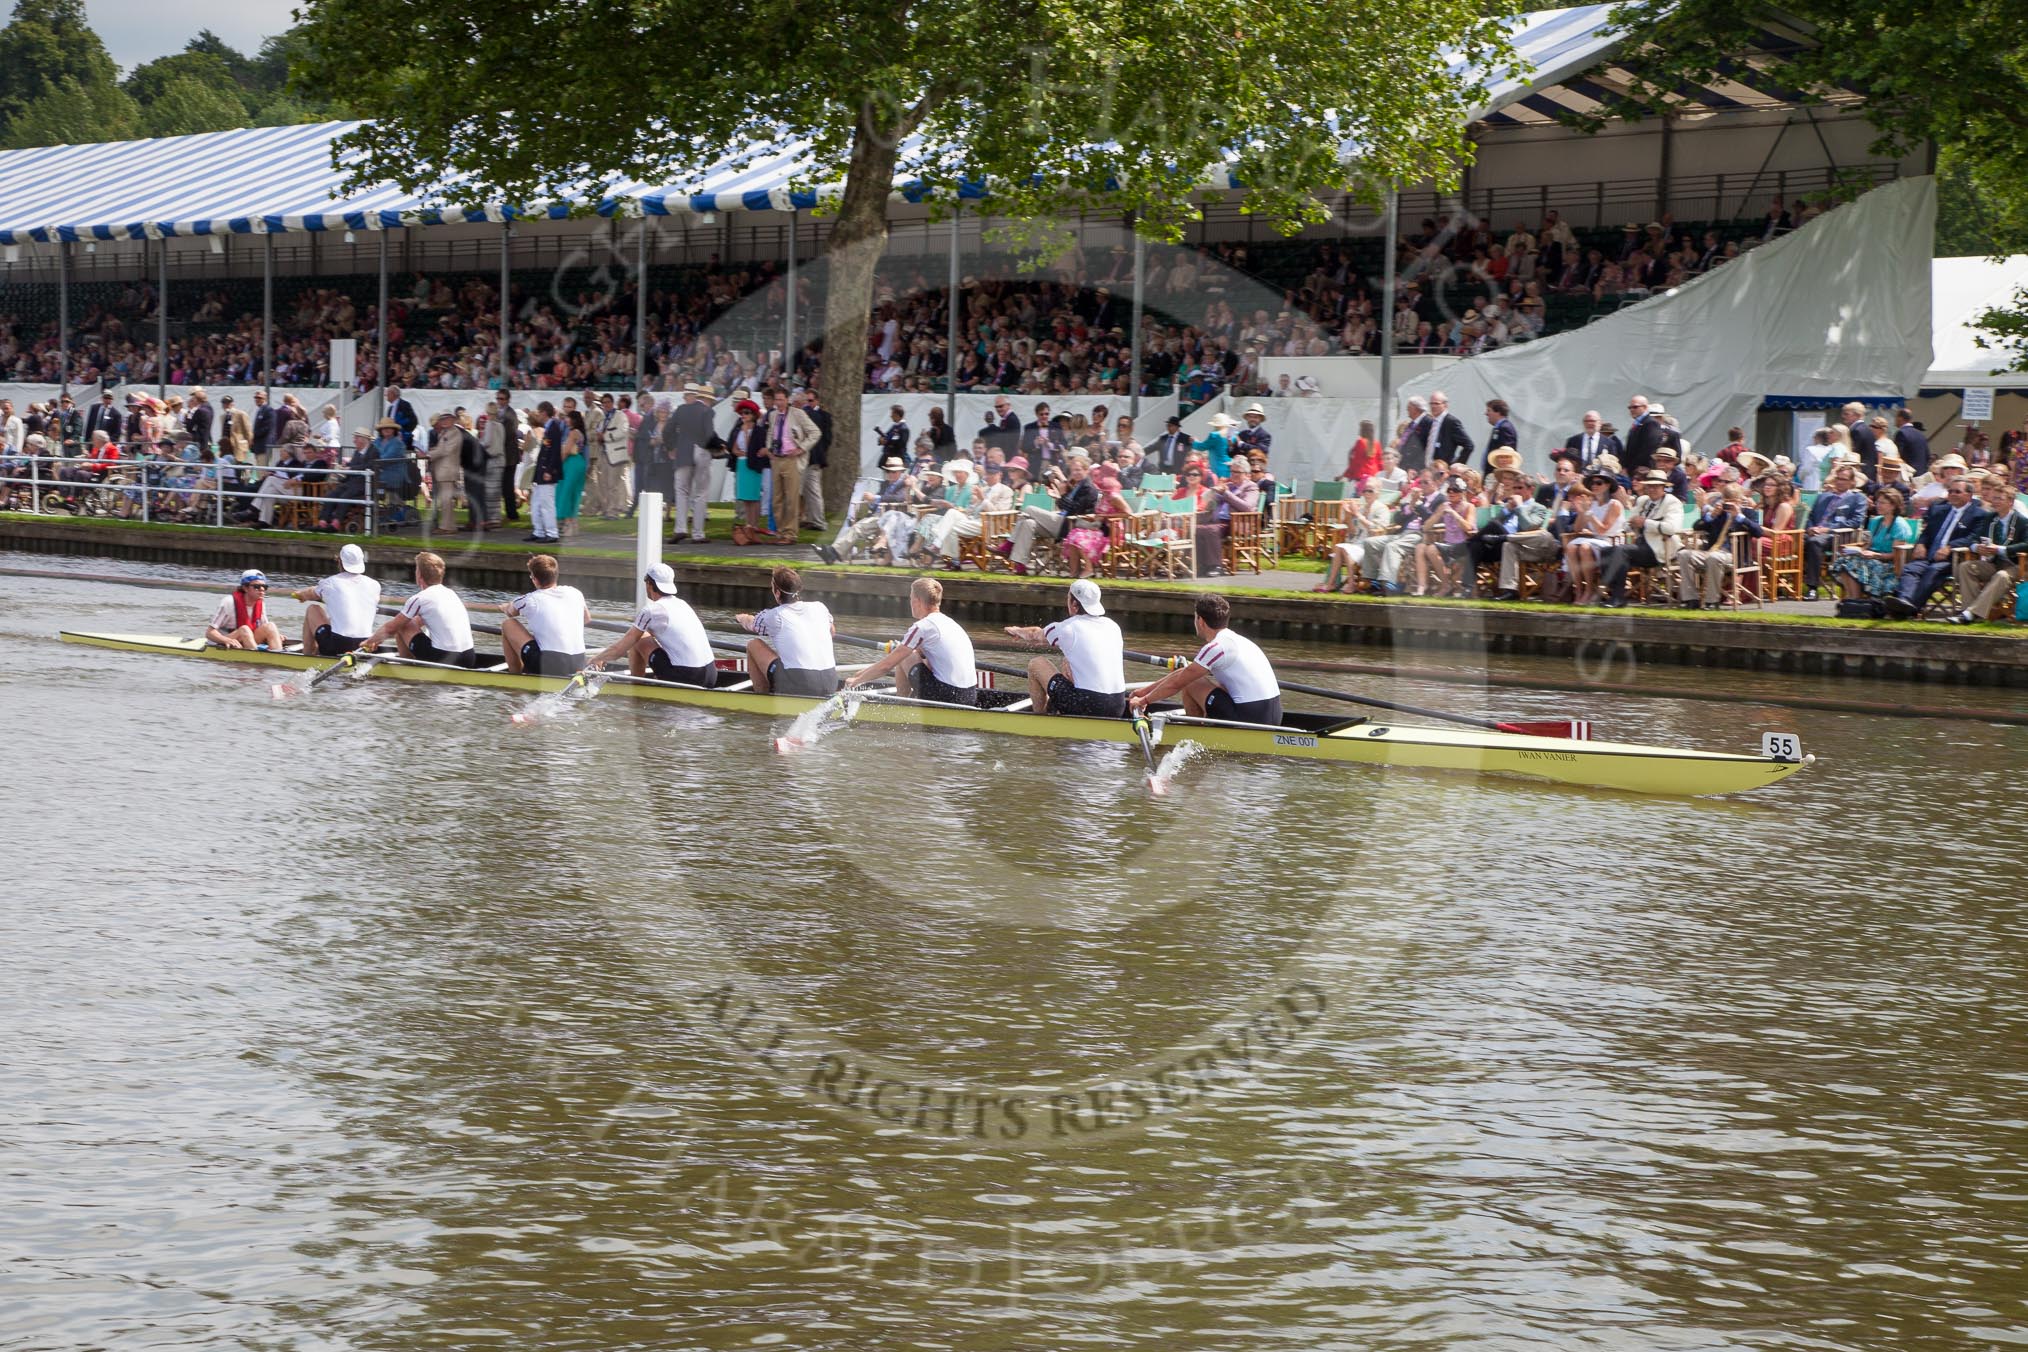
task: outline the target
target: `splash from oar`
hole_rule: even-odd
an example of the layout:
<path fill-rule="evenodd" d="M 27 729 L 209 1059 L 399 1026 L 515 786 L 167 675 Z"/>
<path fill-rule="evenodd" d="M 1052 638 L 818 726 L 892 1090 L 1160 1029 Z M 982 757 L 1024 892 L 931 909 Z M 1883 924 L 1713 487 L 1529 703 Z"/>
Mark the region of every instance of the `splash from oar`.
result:
<path fill-rule="evenodd" d="M 813 747 L 826 737 L 847 725 L 855 718 L 864 695 L 857 691 L 840 691 L 824 703 L 797 716 L 786 733 L 774 739 L 774 749 L 781 754 L 788 754 Z"/>
<path fill-rule="evenodd" d="M 596 697 L 608 677 L 606 672 L 587 669 L 578 672 L 559 690 L 540 695 L 510 716 L 515 725 L 531 725 L 559 716 L 577 704 Z"/>
<path fill-rule="evenodd" d="M 1183 767 L 1203 752 L 1204 746 L 1190 739 L 1179 742 L 1164 755 L 1160 763 L 1149 775 L 1149 789 L 1154 796 L 1165 796 L 1169 786 Z"/>
<path fill-rule="evenodd" d="M 384 654 L 365 654 L 353 652 L 342 655 L 328 667 L 313 672 L 309 670 L 300 671 L 288 681 L 271 684 L 270 697 L 280 700 L 307 693 L 342 672 L 350 672 L 354 679 L 363 678 Z"/>

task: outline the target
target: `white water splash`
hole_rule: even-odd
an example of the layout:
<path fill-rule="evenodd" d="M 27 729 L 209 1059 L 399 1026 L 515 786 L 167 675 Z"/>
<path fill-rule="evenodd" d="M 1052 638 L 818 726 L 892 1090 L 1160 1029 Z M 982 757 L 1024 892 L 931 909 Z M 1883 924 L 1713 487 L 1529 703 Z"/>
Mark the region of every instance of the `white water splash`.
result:
<path fill-rule="evenodd" d="M 608 677 L 603 671 L 586 674 L 583 680 L 571 683 L 559 690 L 538 696 L 512 715 L 510 720 L 517 725 L 529 725 L 543 722 L 564 715 L 576 706 L 596 697 Z"/>
<path fill-rule="evenodd" d="M 1150 778 L 1150 787 L 1158 796 L 1164 794 L 1182 768 L 1204 751 L 1204 746 L 1192 740 L 1184 740 L 1175 744 L 1162 758 Z"/>
<path fill-rule="evenodd" d="M 862 693 L 855 691 L 841 691 L 825 702 L 797 716 L 785 734 L 775 739 L 775 749 L 784 754 L 811 748 L 855 719 L 864 697 Z"/>
<path fill-rule="evenodd" d="M 308 693 L 311 687 L 311 683 L 317 673 L 316 669 L 304 669 L 296 672 L 288 681 L 272 683 L 269 687 L 270 697 L 276 700 L 285 700 Z"/>

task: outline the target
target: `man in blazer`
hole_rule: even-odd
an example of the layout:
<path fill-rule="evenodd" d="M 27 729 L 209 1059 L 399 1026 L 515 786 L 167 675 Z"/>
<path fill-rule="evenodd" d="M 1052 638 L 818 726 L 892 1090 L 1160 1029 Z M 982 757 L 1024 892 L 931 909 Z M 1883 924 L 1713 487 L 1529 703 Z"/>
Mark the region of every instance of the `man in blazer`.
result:
<path fill-rule="evenodd" d="M 1486 468 L 1489 474 L 1492 468 L 1492 456 L 1495 451 L 1504 448 L 1519 450 L 1518 429 L 1512 420 L 1510 407 L 1505 400 L 1496 398 L 1486 402 L 1485 415 L 1490 428 L 1487 450 Z"/>
<path fill-rule="evenodd" d="M 1907 619 L 1919 614 L 1937 587 L 1953 572 L 1953 550 L 1972 545 L 1992 516 L 1991 512 L 1975 500 L 1971 481 L 1962 475 L 1952 480 L 1944 500 L 1928 507 L 1919 541 L 1899 579 L 1896 592 L 1884 599 L 1887 619 Z"/>
<path fill-rule="evenodd" d="M 1662 422 L 1646 396 L 1637 394 L 1630 398 L 1628 408 L 1630 423 L 1620 460 L 1624 471 L 1631 476 L 1643 473 L 1653 465 L 1655 448 L 1666 443 L 1675 448 L 1681 459 L 1681 439 L 1677 431 Z"/>
<path fill-rule="evenodd" d="M 245 411 L 235 407 L 233 397 L 228 394 L 221 399 L 218 424 L 218 447 L 221 458 L 228 456 L 237 460 L 243 458 L 251 449 L 251 421 Z"/>
<path fill-rule="evenodd" d="M 1467 463 L 1474 452 L 1475 446 L 1462 421 L 1450 411 L 1447 395 L 1442 391 L 1435 391 L 1430 395 L 1429 435 L 1426 443 L 1429 459 L 1439 459 L 1454 465 Z"/>
<path fill-rule="evenodd" d="M 822 530 L 827 525 L 823 491 L 823 472 L 827 467 L 833 425 L 830 413 L 822 408 L 815 390 L 801 390 L 791 396 L 792 405 L 803 412 L 818 429 L 818 439 L 807 451 L 808 468 L 804 476 L 802 514 L 804 523 Z"/>
<path fill-rule="evenodd" d="M 708 383 L 685 384 L 682 404 L 672 412 L 667 433 L 669 440 L 668 458 L 674 470 L 675 510 L 672 526 L 672 542 L 706 539 L 706 510 L 715 470 L 711 451 L 724 444 L 716 431 L 713 410 L 717 391 Z"/>
<path fill-rule="evenodd" d="M 1983 500 L 1991 515 L 1965 554 L 1954 559 L 1955 576 L 1963 609 L 1947 618 L 1950 623 L 1959 625 L 1982 622 L 2001 599 L 2011 596 L 2023 570 L 2023 558 L 2028 555 L 2028 513 L 2022 510 L 2009 483 L 1993 476 L 1981 484 Z"/>
<path fill-rule="evenodd" d="M 253 395 L 256 405 L 252 420 L 250 449 L 257 463 L 270 463 L 272 450 L 281 440 L 286 419 L 283 410 L 271 405 L 265 389 L 257 389 Z"/>
<path fill-rule="evenodd" d="M 1001 449 L 1007 457 L 1015 455 L 1021 440 L 1022 425 L 1017 413 L 1012 410 L 1010 400 L 1004 395 L 996 396 L 993 412 L 988 415 L 980 434 L 986 440 L 988 447 Z"/>
<path fill-rule="evenodd" d="M 1631 512 L 1630 532 L 1625 542 L 1601 550 L 1599 561 L 1600 580 L 1608 595 L 1605 605 L 1616 609 L 1626 606 L 1627 575 L 1633 567 L 1652 568 L 1667 566 L 1680 547 L 1685 530 L 1685 503 L 1671 492 L 1670 476 L 1658 470 L 1650 470 L 1638 482 L 1639 497 Z"/>
<path fill-rule="evenodd" d="M 1853 449 L 1858 453 L 1862 467 L 1870 474 L 1876 469 L 1878 456 L 1878 437 L 1868 423 L 1866 406 L 1862 403 L 1855 401 L 1842 406 L 1841 415 L 1847 428 Z"/>
<path fill-rule="evenodd" d="M 183 421 L 183 430 L 200 450 L 211 450 L 214 444 L 214 411 L 209 402 L 206 390 L 200 386 L 189 390 Z"/>
<path fill-rule="evenodd" d="M 1156 439 L 1150 449 L 1154 457 L 1152 468 L 1157 473 L 1174 475 L 1180 473 L 1193 448 L 1193 439 L 1183 430 L 1180 416 L 1168 417 L 1164 435 Z"/>
<path fill-rule="evenodd" d="M 1812 505 L 1804 527 L 1803 546 L 1804 600 L 1816 600 L 1821 583 L 1824 562 L 1834 542 L 1834 532 L 1864 529 L 1870 510 L 1869 498 L 1858 487 L 1858 471 L 1853 464 L 1840 463 L 1830 473 L 1826 489 L 1819 493 Z"/>
<path fill-rule="evenodd" d="M 1893 437 L 1896 449 L 1911 475 L 1919 475 L 1928 471 L 1931 456 L 1931 449 L 1925 431 L 1906 406 L 1895 409 L 1896 428 Z"/>
<path fill-rule="evenodd" d="M 772 397 L 770 410 L 765 416 L 762 427 L 774 477 L 776 535 L 785 543 L 797 543 L 802 524 L 803 480 L 809 451 L 820 439 L 821 433 L 816 423 L 802 409 L 795 407 L 787 389 L 777 388 Z"/>
<path fill-rule="evenodd" d="M 1406 426 L 1398 451 L 1399 468 L 1413 473 L 1427 467 L 1431 421 L 1422 398 L 1412 397 L 1405 402 Z"/>
<path fill-rule="evenodd" d="M 416 430 L 419 425 L 418 415 L 410 402 L 402 397 L 400 388 L 390 385 L 384 390 L 382 417 L 393 420 L 397 426 L 399 436 L 407 447 L 413 451 Z"/>
<path fill-rule="evenodd" d="M 84 441 L 88 446 L 92 442 L 93 434 L 101 430 L 107 432 L 109 440 L 116 441 L 120 439 L 123 423 L 122 414 L 110 390 L 102 393 L 100 401 L 86 412 L 84 427 Z"/>
<path fill-rule="evenodd" d="M 1576 455 L 1580 466 L 1593 464 L 1601 454 L 1610 454 L 1625 464 L 1624 447 L 1619 437 L 1604 431 L 1601 414 L 1595 410 L 1588 410 L 1583 415 L 1581 422 L 1582 430 L 1566 439 L 1564 449 Z"/>

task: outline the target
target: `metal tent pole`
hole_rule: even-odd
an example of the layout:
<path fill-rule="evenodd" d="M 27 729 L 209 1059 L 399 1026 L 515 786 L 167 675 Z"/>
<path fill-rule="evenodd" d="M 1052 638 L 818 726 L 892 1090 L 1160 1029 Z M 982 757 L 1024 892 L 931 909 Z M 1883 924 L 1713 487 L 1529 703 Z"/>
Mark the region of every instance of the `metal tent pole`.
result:
<path fill-rule="evenodd" d="M 168 254 L 167 236 L 159 240 L 158 334 L 157 353 L 158 377 L 158 396 L 166 400 L 166 392 L 168 368 Z"/>
<path fill-rule="evenodd" d="M 1137 220 L 1130 219 L 1130 227 L 1133 231 L 1133 253 L 1131 299 L 1130 358 L 1130 413 L 1136 420 L 1137 432 L 1143 381 L 1143 319 L 1145 242 L 1139 230 Z"/>
<path fill-rule="evenodd" d="M 511 388 L 510 359 L 510 259 L 511 224 L 503 224 L 500 248 L 499 279 L 499 324 L 500 328 L 499 375 L 503 391 Z"/>
<path fill-rule="evenodd" d="M 640 223 L 640 230 L 637 242 L 637 261 L 635 323 L 636 334 L 635 347 L 636 368 L 635 385 L 637 390 L 647 388 L 645 367 L 648 270 L 650 253 L 649 244 L 650 223 L 644 210 Z"/>
<path fill-rule="evenodd" d="M 783 359 L 783 380 L 785 385 L 793 385 L 797 351 L 796 343 L 798 290 L 797 283 L 797 239 L 798 213 L 792 205 L 789 215 L 787 250 L 787 273 Z"/>
<path fill-rule="evenodd" d="M 376 341 L 376 379 L 383 390 L 391 383 L 387 363 L 387 320 L 389 296 L 387 231 L 384 227 L 378 231 L 378 303 Z"/>
<path fill-rule="evenodd" d="M 59 374 L 61 393 L 68 394 L 70 367 L 69 301 L 68 291 L 69 281 L 69 242 L 59 239 L 57 243 L 59 270 L 58 316 L 59 322 Z"/>
<path fill-rule="evenodd" d="M 1393 315 L 1396 299 L 1396 258 L 1398 247 L 1399 194 L 1392 187 L 1386 196 L 1382 270 L 1382 307 L 1380 354 L 1380 414 L 1375 431 L 1384 447 L 1392 433 L 1394 390 L 1393 363 L 1395 340 Z"/>
<path fill-rule="evenodd" d="M 273 331 L 273 285 L 274 237 L 271 232 L 264 232 L 262 339 L 262 359 L 261 374 L 263 390 L 272 398 Z"/>
<path fill-rule="evenodd" d="M 956 382 L 959 336 L 959 310 L 962 300 L 960 285 L 960 233 L 962 202 L 955 206 L 951 219 L 949 237 L 949 279 L 947 313 L 946 398 L 946 421 L 955 436 L 957 426 L 956 403 Z M 962 452 L 962 443 L 953 448 Z"/>

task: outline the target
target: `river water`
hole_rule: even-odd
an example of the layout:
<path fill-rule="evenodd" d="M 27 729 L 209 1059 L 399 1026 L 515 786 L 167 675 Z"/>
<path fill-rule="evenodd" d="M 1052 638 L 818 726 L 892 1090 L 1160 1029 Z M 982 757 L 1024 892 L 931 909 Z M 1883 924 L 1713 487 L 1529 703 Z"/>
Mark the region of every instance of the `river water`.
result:
<path fill-rule="evenodd" d="M 2028 964 L 2017 728 L 1766 709 L 1755 694 L 1829 688 L 1680 669 L 1639 675 L 1737 690 L 1734 705 L 1387 682 L 1395 699 L 1596 719 L 1600 736 L 1750 750 L 1768 728 L 1797 731 L 1820 764 L 1763 793 L 1734 800 L 1634 800 L 1524 783 L 1196 757 L 1150 802 L 1135 750 L 860 725 L 781 758 L 763 721 L 598 699 L 516 727 L 524 696 L 367 680 L 277 702 L 258 672 L 57 644 L 57 629 L 197 633 L 204 597 L 101 583 L 0 578 L 10 893 L 0 923 L 0 1344 L 10 1347 L 1157 1348 L 1948 1348 L 2028 1343 L 2020 1254 L 2028 1231 Z M 1922 703 L 1953 692 L 1845 683 L 1840 695 Z M 1570 677 L 1570 664 L 1502 662 L 1497 671 Z"/>

